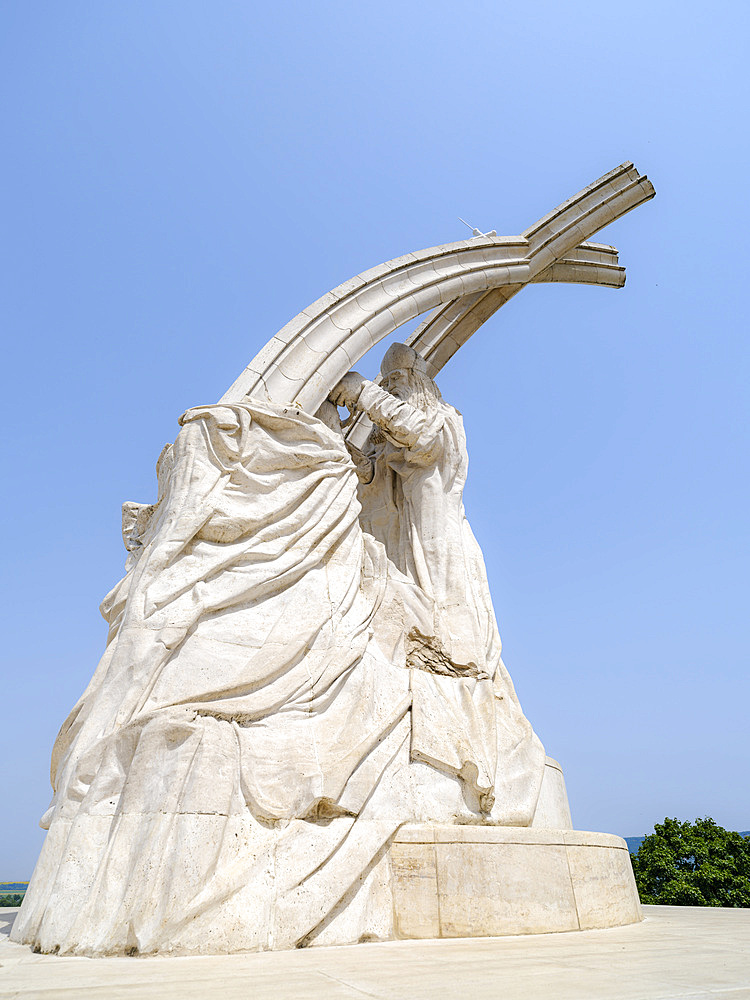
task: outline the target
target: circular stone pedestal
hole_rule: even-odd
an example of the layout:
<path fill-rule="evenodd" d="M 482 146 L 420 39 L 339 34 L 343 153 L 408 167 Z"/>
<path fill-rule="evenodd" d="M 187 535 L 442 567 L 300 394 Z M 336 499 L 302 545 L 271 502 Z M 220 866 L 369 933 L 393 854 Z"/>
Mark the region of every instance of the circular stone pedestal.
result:
<path fill-rule="evenodd" d="M 389 850 L 394 906 L 395 937 L 405 939 L 470 937 L 542 933 L 612 927 L 641 921 L 642 913 L 625 840 L 610 834 L 535 828 L 408 824 L 399 830 Z"/>

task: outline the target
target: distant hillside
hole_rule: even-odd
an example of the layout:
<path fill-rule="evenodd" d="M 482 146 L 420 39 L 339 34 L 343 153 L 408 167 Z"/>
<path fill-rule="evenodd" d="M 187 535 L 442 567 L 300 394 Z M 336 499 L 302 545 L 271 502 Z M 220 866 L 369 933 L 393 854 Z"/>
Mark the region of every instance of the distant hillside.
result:
<path fill-rule="evenodd" d="M 0 893 L 16 890 L 27 890 L 29 882 L 0 882 Z"/>
<path fill-rule="evenodd" d="M 627 844 L 629 852 L 632 854 L 637 854 L 641 844 L 645 838 L 645 834 L 644 836 L 632 837 L 626 837 L 624 838 Z M 739 832 L 742 837 L 750 837 L 750 831 Z"/>
<path fill-rule="evenodd" d="M 637 854 L 641 844 L 644 840 L 646 836 L 640 836 L 636 837 L 628 837 L 624 838 L 628 847 L 629 853 L 633 854 Z"/>

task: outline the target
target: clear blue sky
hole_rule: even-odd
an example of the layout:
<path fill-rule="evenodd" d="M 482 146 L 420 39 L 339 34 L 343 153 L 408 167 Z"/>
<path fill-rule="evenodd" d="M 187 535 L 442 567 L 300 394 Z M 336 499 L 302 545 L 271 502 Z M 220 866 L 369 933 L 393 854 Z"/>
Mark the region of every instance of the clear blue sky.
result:
<path fill-rule="evenodd" d="M 48 758 L 57 729 L 85 686 L 103 649 L 105 629 L 96 606 L 123 571 L 120 504 L 155 498 L 154 462 L 185 407 L 216 400 L 256 351 L 296 312 L 345 278 L 403 252 L 466 237 L 458 216 L 513 236 L 593 179 L 629 158 L 654 180 L 658 197 L 597 237 L 618 246 L 629 277 L 624 291 L 559 285 L 528 288 L 486 325 L 440 375 L 441 390 L 465 415 L 471 458 L 467 511 L 485 554 L 507 661 L 525 710 L 551 754 L 564 764 L 575 826 L 632 836 L 668 816 L 710 815 L 732 829 L 750 829 L 748 693 L 748 374 L 747 292 L 748 9 L 745 3 L 511 4 L 498 2 L 259 3 L 185 0 L 114 3 L 24 1 L 3 4 L 0 29 L 4 103 L 2 171 L 5 453 L 3 575 L 3 831 L 0 878 L 29 877 L 43 836 L 36 823 L 49 802 Z"/>

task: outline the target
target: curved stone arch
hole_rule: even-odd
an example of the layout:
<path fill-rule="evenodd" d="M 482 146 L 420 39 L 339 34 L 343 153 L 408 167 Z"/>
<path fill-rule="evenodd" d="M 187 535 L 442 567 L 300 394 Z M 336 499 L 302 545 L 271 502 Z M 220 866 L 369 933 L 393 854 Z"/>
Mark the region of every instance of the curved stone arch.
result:
<path fill-rule="evenodd" d="M 429 373 L 434 377 L 454 354 L 483 323 L 522 288 L 523 284 L 510 285 L 458 299 L 434 311 L 413 333 L 406 341 L 427 360 Z M 620 289 L 625 283 L 625 269 L 619 265 L 617 250 L 611 246 L 586 242 L 571 251 L 562 259 L 551 264 L 531 279 L 529 283 L 557 282 L 591 284 Z"/>
<path fill-rule="evenodd" d="M 265 396 L 278 403 L 294 403 L 313 413 L 334 385 L 370 349 L 409 320 L 450 301 L 505 284 L 527 282 L 532 278 L 527 258 L 528 242 L 519 238 L 500 240 L 462 241 L 405 255 L 372 269 L 344 283 L 298 314 L 270 340 L 221 400 L 230 402 L 246 396 Z"/>
<path fill-rule="evenodd" d="M 519 237 L 500 238 L 478 237 L 410 253 L 371 269 L 338 286 L 297 315 L 265 345 L 221 399 L 231 403 L 252 396 L 292 404 L 314 413 L 340 378 L 357 363 L 364 354 L 406 322 L 430 310 L 436 310 L 409 340 L 425 348 L 434 374 L 486 318 L 526 284 L 537 281 L 581 281 L 618 287 L 624 280 L 624 272 L 617 264 L 615 250 L 585 242 L 604 226 L 655 195 L 652 184 L 627 162 L 601 178 L 555 209 Z"/>

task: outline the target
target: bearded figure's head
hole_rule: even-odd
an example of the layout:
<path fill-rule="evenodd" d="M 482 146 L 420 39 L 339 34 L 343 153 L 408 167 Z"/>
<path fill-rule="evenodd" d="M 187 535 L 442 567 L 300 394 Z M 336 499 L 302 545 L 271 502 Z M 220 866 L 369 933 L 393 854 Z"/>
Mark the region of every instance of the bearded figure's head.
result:
<path fill-rule="evenodd" d="M 425 360 L 412 348 L 402 343 L 394 343 L 387 351 L 381 363 L 381 387 L 396 397 L 426 411 L 435 407 L 442 398 L 438 387 L 428 374 Z"/>

